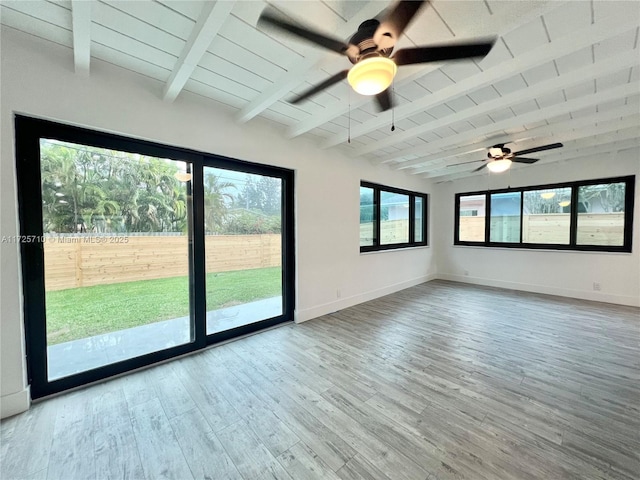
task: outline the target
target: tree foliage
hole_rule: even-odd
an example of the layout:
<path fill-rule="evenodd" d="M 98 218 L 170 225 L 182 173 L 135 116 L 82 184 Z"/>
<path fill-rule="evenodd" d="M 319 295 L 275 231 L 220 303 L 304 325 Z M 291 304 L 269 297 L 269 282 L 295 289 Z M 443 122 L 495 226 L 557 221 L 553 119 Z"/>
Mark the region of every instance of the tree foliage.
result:
<path fill-rule="evenodd" d="M 624 211 L 625 203 L 625 183 L 612 183 L 610 184 L 603 184 L 580 186 L 578 194 L 578 213 L 595 213 L 602 212 L 607 213 L 611 212 L 615 213 Z M 546 199 L 541 196 L 542 191 L 528 191 L 524 193 L 524 209 L 526 214 L 542 214 L 569 213 L 571 210 L 571 205 L 561 206 L 559 202 L 571 200 L 571 187 L 562 188 L 545 190 L 544 192 L 554 192 L 555 194 L 552 198 Z"/>
<path fill-rule="evenodd" d="M 107 233 L 143 232 L 186 232 L 188 227 L 187 194 L 186 184 L 176 178 L 179 168 L 179 162 L 130 153 L 44 140 L 41 143 L 41 162 L 43 213 L 43 232 L 48 233 L 71 233 L 84 232 Z M 278 178 L 248 175 L 241 193 L 234 182 L 225 181 L 213 171 L 206 171 L 204 178 L 204 224 L 206 234 L 247 234 L 280 233 L 281 182 Z"/>
<path fill-rule="evenodd" d="M 205 232 L 209 234 L 219 234 L 224 232 L 228 218 L 229 205 L 233 200 L 233 195 L 228 191 L 236 188 L 233 183 L 221 181 L 214 173 L 210 172 L 205 174 L 204 183 L 205 222 Z"/>
<path fill-rule="evenodd" d="M 360 223 L 369 223 L 374 221 L 374 205 L 373 192 L 360 193 Z M 389 207 L 386 205 L 382 205 L 380 209 L 381 220 L 388 220 L 389 216 Z"/>
<path fill-rule="evenodd" d="M 597 204 L 605 212 L 623 212 L 625 205 L 625 183 L 612 183 L 604 185 L 591 185 L 580 187 L 579 194 L 579 202 L 584 205 L 587 212 L 591 212 Z"/>
<path fill-rule="evenodd" d="M 43 232 L 71 233 L 84 231 L 100 233 L 115 232 L 185 232 L 187 227 L 187 200 L 185 184 L 174 178 L 179 169 L 176 162 L 134 154 L 46 141 L 41 141 L 41 161 L 43 208 Z"/>
<path fill-rule="evenodd" d="M 281 180 L 277 178 L 265 176 L 260 176 L 257 180 L 255 175 L 247 175 L 244 186 L 240 194 L 236 198 L 234 202 L 234 206 L 248 210 L 258 211 L 266 215 L 279 215 L 281 203 Z"/>
<path fill-rule="evenodd" d="M 252 211 L 240 209 L 232 211 L 229 215 L 224 230 L 225 234 L 247 235 L 254 234 L 277 234 L 281 233 L 281 219 L 279 215 L 265 215 Z"/>

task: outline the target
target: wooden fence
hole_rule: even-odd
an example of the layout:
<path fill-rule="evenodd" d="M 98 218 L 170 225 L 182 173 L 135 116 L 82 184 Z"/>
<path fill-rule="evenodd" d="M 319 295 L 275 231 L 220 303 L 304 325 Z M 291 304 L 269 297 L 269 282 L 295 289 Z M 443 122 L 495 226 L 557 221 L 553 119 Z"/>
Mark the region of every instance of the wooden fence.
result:
<path fill-rule="evenodd" d="M 186 236 L 156 236 L 102 237 L 83 235 L 67 237 L 48 237 L 44 244 L 45 264 L 45 289 L 49 291 L 72 288 L 188 275 L 188 240 Z M 206 252 L 206 272 L 219 272 L 281 266 L 281 236 L 277 234 L 260 235 L 206 236 L 205 240 Z"/>
<path fill-rule="evenodd" d="M 409 222 L 408 220 L 394 220 L 390 221 L 383 221 L 381 225 L 381 240 L 385 243 L 397 243 L 406 239 L 408 234 Z M 363 245 L 370 244 L 373 240 L 373 223 L 360 223 L 360 243 Z"/>
<path fill-rule="evenodd" d="M 585 214 L 580 213 L 578 221 L 577 244 L 604 245 L 622 245 L 624 226 L 624 213 L 607 213 Z M 566 244 L 569 240 L 569 228 L 570 218 L 569 214 L 538 214 L 534 215 L 525 215 L 522 220 L 523 229 L 522 234 L 523 242 L 553 244 Z M 484 237 L 485 217 L 460 217 L 460 241 L 482 241 Z M 519 217 L 509 217 L 517 222 Z"/>

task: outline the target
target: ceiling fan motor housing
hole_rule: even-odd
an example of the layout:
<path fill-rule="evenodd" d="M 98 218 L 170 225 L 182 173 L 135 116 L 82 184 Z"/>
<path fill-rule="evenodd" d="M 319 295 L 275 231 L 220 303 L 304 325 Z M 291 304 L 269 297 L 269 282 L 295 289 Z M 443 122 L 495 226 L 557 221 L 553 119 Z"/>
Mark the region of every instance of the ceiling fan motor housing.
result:
<path fill-rule="evenodd" d="M 500 144 L 496 145 L 492 146 L 494 147 L 489 148 L 489 153 L 488 151 L 487 157 L 491 159 L 504 157 L 510 154 L 511 154 L 511 149 L 504 147 L 504 144 Z"/>
<path fill-rule="evenodd" d="M 359 51 L 357 55 L 352 55 L 347 52 L 348 57 L 351 63 L 355 64 L 361 60 L 372 57 L 380 56 L 389 57 L 393 50 L 393 47 L 383 49 L 379 49 L 376 43 L 374 42 L 373 37 L 380 23 L 377 19 L 369 19 L 360 24 L 357 32 L 350 38 L 349 43 L 358 47 Z"/>

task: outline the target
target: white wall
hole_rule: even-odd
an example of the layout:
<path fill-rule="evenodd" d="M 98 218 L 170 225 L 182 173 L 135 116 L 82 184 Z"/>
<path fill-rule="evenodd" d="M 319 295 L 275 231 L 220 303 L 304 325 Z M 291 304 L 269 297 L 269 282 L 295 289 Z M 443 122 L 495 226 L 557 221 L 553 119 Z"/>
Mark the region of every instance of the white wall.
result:
<path fill-rule="evenodd" d="M 258 118 L 242 126 L 233 121 L 233 112 L 223 105 L 195 95 L 183 94 L 171 105 L 160 101 L 162 83 L 92 59 L 90 78 L 74 76 L 71 51 L 65 47 L 55 46 L 8 28 L 3 28 L 1 42 L 1 162 L 1 235 L 14 235 L 18 232 L 13 137 L 13 113 L 20 113 L 251 161 L 290 168 L 296 171 L 297 320 L 302 321 L 428 280 L 435 275 L 431 247 L 364 255 L 359 254 L 359 184 L 361 179 L 428 193 L 428 183 L 385 168 L 374 168 L 366 161 L 350 159 L 333 151 L 320 150 L 311 141 L 303 139 L 286 140 L 282 132 Z M 2 297 L 0 312 L 1 357 L 1 413 L 3 417 L 25 409 L 28 405 L 21 300 L 21 286 L 18 245 L 2 244 L 0 277 Z"/>
<path fill-rule="evenodd" d="M 640 175 L 640 153 L 637 148 L 621 152 L 581 158 L 551 165 L 534 165 L 515 168 L 508 174 L 474 177 L 435 186 L 432 223 L 435 227 L 433 245 L 438 261 L 437 269 L 439 278 L 472 283 L 628 305 L 640 306 L 640 186 L 636 185 L 634 221 L 634 244 L 632 253 L 611 253 L 577 252 L 453 246 L 454 216 L 454 194 L 458 193 L 503 188 L 546 184 L 629 175 Z M 601 283 L 601 291 L 593 291 L 593 282 Z"/>
<path fill-rule="evenodd" d="M 637 249 L 640 236 L 640 201 L 637 188 L 633 254 L 620 254 L 453 247 L 454 193 L 460 192 L 527 185 L 635 174 L 640 174 L 640 155 L 637 150 L 568 162 L 551 167 L 535 165 L 512 170 L 510 176 L 477 177 L 434 186 L 430 208 L 430 240 L 433 247 L 359 255 L 359 185 L 360 179 L 430 193 L 429 183 L 419 179 L 317 148 L 313 142 L 304 139 L 286 140 L 282 131 L 258 119 L 241 126 L 232 121 L 233 112 L 223 105 L 191 94 L 182 94 L 172 105 L 160 101 L 161 83 L 93 60 L 89 79 L 73 75 L 72 52 L 3 27 L 1 40 L 0 103 L 0 235 L 10 236 L 18 234 L 13 135 L 13 113 L 20 113 L 256 162 L 286 167 L 296 170 L 297 321 L 303 321 L 437 277 L 461 281 L 640 306 L 640 256 Z M 2 417 L 27 409 L 29 397 L 26 375 L 18 245 L 2 244 L 0 254 L 0 413 Z M 601 283 L 601 292 L 592 291 L 593 280 Z"/>

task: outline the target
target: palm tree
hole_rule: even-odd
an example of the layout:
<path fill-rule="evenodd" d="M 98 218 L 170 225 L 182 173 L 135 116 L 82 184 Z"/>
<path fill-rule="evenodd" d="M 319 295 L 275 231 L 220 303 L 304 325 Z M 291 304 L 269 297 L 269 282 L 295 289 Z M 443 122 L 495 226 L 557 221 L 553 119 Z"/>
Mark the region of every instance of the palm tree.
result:
<path fill-rule="evenodd" d="M 233 183 L 227 182 L 221 182 L 219 177 L 212 173 L 206 173 L 204 180 L 205 229 L 206 233 L 219 233 L 223 228 L 228 215 L 228 207 L 227 202 L 233 201 L 233 195 L 224 190 L 237 187 Z"/>
<path fill-rule="evenodd" d="M 74 152 L 64 146 L 50 143 L 42 143 L 41 164 L 43 203 L 43 228 L 45 232 L 53 231 L 60 232 L 74 232 L 79 218 L 77 186 L 80 178 L 76 166 Z"/>

